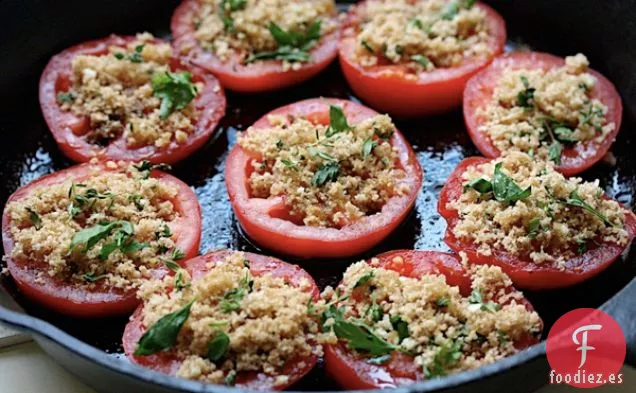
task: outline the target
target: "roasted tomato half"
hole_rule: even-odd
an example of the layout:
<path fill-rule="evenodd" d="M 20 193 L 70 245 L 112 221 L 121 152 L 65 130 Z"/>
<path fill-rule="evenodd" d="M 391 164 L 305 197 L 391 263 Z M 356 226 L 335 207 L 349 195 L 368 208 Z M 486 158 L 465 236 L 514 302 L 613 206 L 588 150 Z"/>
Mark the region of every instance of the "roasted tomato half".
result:
<path fill-rule="evenodd" d="M 72 160 L 85 163 L 95 157 L 117 160 L 137 161 L 146 160 L 156 163 L 175 163 L 186 158 L 207 142 L 225 112 L 226 102 L 224 92 L 216 78 L 184 64 L 172 56 L 171 44 L 154 38 L 147 33 L 134 36 L 115 36 L 76 45 L 54 56 L 49 62 L 40 79 L 39 92 L 40 103 L 44 117 L 61 151 Z"/>
<path fill-rule="evenodd" d="M 300 268 L 274 258 L 250 253 L 242 253 L 225 250 L 210 253 L 185 262 L 183 270 L 176 277 L 183 273 L 182 285 L 177 277 L 174 284 L 159 288 L 153 294 L 155 300 L 162 296 L 164 307 L 160 312 L 164 314 L 174 307 L 177 312 L 165 315 L 150 326 L 145 325 L 146 316 L 156 311 L 156 303 L 151 300 L 141 305 L 132 316 L 123 333 L 123 344 L 126 355 L 135 363 L 163 373 L 208 382 L 258 390 L 282 390 L 294 384 L 310 371 L 318 361 L 315 343 L 305 336 L 307 345 L 295 346 L 303 339 L 297 335 L 310 334 L 309 330 L 315 330 L 318 323 L 316 315 L 311 314 L 310 304 L 319 299 L 319 291 L 311 276 Z M 200 341 L 206 344 L 199 352 L 195 349 Z M 235 275 L 237 280 L 226 281 Z M 278 348 L 284 340 L 285 348 Z M 171 330 L 168 325 L 179 327 Z M 267 363 L 267 372 L 263 367 Z M 169 320 L 170 324 L 162 323 Z"/>
<path fill-rule="evenodd" d="M 29 298 L 57 312 L 80 317 L 101 317 L 131 313 L 140 302 L 135 295 L 138 286 L 144 279 L 164 277 L 170 271 L 164 266 L 165 260 L 177 264 L 180 259 L 194 257 L 198 251 L 201 229 L 200 209 L 196 196 L 186 184 L 170 175 L 152 168 L 149 164 L 140 164 L 139 169 L 111 164 L 82 164 L 43 177 L 19 189 L 9 198 L 2 217 L 2 236 L 8 270 L 21 292 Z"/>
<path fill-rule="evenodd" d="M 275 90 L 298 84 L 313 77 L 323 70 L 336 58 L 339 33 L 337 26 L 337 11 L 333 0 L 327 0 L 291 2 L 282 6 L 273 2 L 219 2 L 210 4 L 197 0 L 184 0 L 173 14 L 171 25 L 176 51 L 186 60 L 215 75 L 226 89 L 244 93 L 254 93 Z M 274 20 L 276 15 L 269 16 L 267 12 L 279 12 L 282 19 Z M 304 12 L 303 8 L 315 7 L 314 12 Z M 287 29 L 283 26 L 289 23 L 297 23 Z"/>
<path fill-rule="evenodd" d="M 354 92 L 372 108 L 398 116 L 423 116 L 448 111 L 460 106 L 465 85 L 469 78 L 489 64 L 495 56 L 502 53 L 506 39 L 505 22 L 499 14 L 487 5 L 479 2 L 467 8 L 457 2 L 433 1 L 423 1 L 403 2 L 398 5 L 389 0 L 367 0 L 352 6 L 344 23 L 339 48 L 340 63 L 345 76 Z M 395 24 L 404 30 L 395 30 Z M 459 51 L 461 45 L 467 46 Z"/>
<path fill-rule="evenodd" d="M 332 331 L 337 339 L 336 343 L 325 346 L 326 372 L 345 389 L 367 389 L 394 388 L 475 368 L 516 353 L 538 342 L 544 325 L 529 302 L 511 286 L 509 278 L 497 267 L 483 267 L 469 272 L 454 254 L 428 251 L 399 250 L 382 254 L 365 262 L 356 263 L 347 270 L 323 317 L 323 330 Z"/>
<path fill-rule="evenodd" d="M 517 287 L 531 289 L 547 289 L 571 286 L 593 277 L 611 265 L 630 244 L 636 233 L 636 216 L 617 202 L 607 197 L 595 183 L 572 182 L 544 164 L 532 164 L 534 159 L 519 152 L 504 159 L 489 160 L 478 156 L 464 159 L 451 175 L 440 193 L 438 210 L 447 223 L 445 241 L 454 251 L 466 253 L 471 263 L 500 266 L 510 277 Z M 464 174 L 474 173 L 478 166 L 503 161 L 495 166 L 494 180 L 481 177 L 465 178 Z M 523 161 L 515 160 L 515 156 L 522 157 Z"/>
<path fill-rule="evenodd" d="M 567 176 L 575 175 L 591 167 L 606 155 L 619 132 L 622 116 L 622 101 L 614 85 L 600 73 L 588 68 L 587 60 L 581 54 L 564 59 L 547 53 L 531 52 L 514 52 L 498 58 L 488 67 L 474 77 L 467 83 L 463 99 L 463 112 L 469 135 L 481 153 L 490 158 L 499 157 L 504 150 L 513 149 L 531 153 L 554 161 L 559 171 Z"/>
<path fill-rule="evenodd" d="M 388 117 L 353 102 L 334 99 L 311 99 L 276 109 L 259 120 L 242 135 L 226 160 L 225 179 L 232 206 L 240 224 L 250 238 L 260 245 L 284 254 L 302 258 L 334 258 L 355 255 L 368 250 L 388 236 L 404 219 L 411 209 L 421 186 L 423 174 L 413 150 Z"/>

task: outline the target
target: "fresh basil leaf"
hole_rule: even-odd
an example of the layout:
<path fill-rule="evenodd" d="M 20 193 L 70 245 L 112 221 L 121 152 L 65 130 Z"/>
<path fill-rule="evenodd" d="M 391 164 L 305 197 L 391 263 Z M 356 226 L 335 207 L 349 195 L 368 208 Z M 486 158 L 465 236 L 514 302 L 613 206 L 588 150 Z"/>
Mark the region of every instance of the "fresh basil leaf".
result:
<path fill-rule="evenodd" d="M 482 178 L 477 178 L 479 179 L 475 179 L 464 185 L 464 192 L 465 192 L 469 189 L 473 189 L 477 191 L 481 194 L 486 194 L 492 192 L 493 188 L 491 182 Z"/>
<path fill-rule="evenodd" d="M 606 226 L 615 226 L 615 224 L 610 221 L 607 216 L 604 215 L 585 202 L 578 194 L 577 190 L 573 190 L 570 194 L 568 199 L 564 202 L 568 205 L 572 206 L 579 207 L 592 214 L 605 223 Z"/>
<path fill-rule="evenodd" d="M 176 110 L 180 110 L 186 107 L 196 96 L 197 92 L 197 88 L 192 81 L 192 75 L 188 72 L 167 72 L 163 73 L 158 73 L 153 75 L 152 80 L 153 95 L 161 99 L 160 114 L 160 119 L 165 119 Z"/>
<path fill-rule="evenodd" d="M 493 192 L 496 200 L 501 201 L 514 202 L 528 198 L 531 194 L 531 186 L 524 190 L 523 190 L 509 177 L 501 171 L 502 163 L 496 163 L 492 183 Z"/>
<path fill-rule="evenodd" d="M 323 332 L 327 332 L 331 329 L 329 327 L 325 326 L 326 322 L 332 319 L 335 321 L 344 317 L 344 308 L 338 309 L 334 304 L 330 304 L 328 308 L 322 313 L 321 318 L 321 325 Z"/>
<path fill-rule="evenodd" d="M 329 163 L 322 164 L 319 168 L 315 173 L 312 179 L 312 185 L 316 187 L 320 187 L 326 183 L 330 181 L 335 181 L 339 175 L 340 171 L 340 165 L 336 162 L 327 162 Z"/>
<path fill-rule="evenodd" d="M 371 270 L 360 277 L 354 285 L 353 288 L 357 288 L 368 284 L 370 280 L 374 277 L 374 272 L 375 271 Z"/>
<path fill-rule="evenodd" d="M 365 159 L 370 156 L 373 151 L 378 144 L 377 142 L 371 139 L 368 139 L 363 142 L 361 153 L 362 158 Z"/>
<path fill-rule="evenodd" d="M 561 125 L 554 128 L 553 132 L 554 132 L 555 139 L 562 143 L 569 144 L 573 144 L 579 141 L 574 137 L 574 131 L 567 127 Z"/>
<path fill-rule="evenodd" d="M 517 106 L 522 107 L 528 109 L 532 109 L 534 105 L 533 102 L 536 89 L 529 86 L 528 78 L 524 76 L 519 76 L 524 86 L 524 90 L 521 90 L 517 95 L 517 100 L 516 102 Z"/>
<path fill-rule="evenodd" d="M 333 331 L 339 339 L 346 341 L 349 347 L 357 351 L 366 352 L 375 357 L 385 355 L 390 353 L 397 348 L 378 336 L 366 325 L 360 322 L 345 321 L 344 319 L 337 318 L 333 326 Z"/>
<path fill-rule="evenodd" d="M 559 165 L 561 164 L 562 148 L 562 146 L 560 142 L 555 139 L 550 146 L 548 152 L 548 158 L 556 164 Z"/>
<path fill-rule="evenodd" d="M 330 124 L 325 136 L 330 137 L 338 133 L 347 131 L 351 129 L 351 126 L 348 124 L 346 116 L 342 108 L 334 105 L 330 105 L 329 116 L 330 114 Z"/>
<path fill-rule="evenodd" d="M 460 359 L 462 355 L 462 350 L 463 344 L 460 339 L 445 343 L 441 346 L 433 358 L 431 364 L 424 369 L 425 375 L 427 379 L 444 376 L 447 374 L 449 368 L 456 364 Z"/>
<path fill-rule="evenodd" d="M 473 290 L 471 294 L 468 299 L 470 304 L 477 307 L 473 307 L 474 310 L 480 310 L 490 312 L 495 312 L 501 309 L 501 307 L 499 304 L 492 302 L 484 303 L 482 293 L 478 290 Z"/>
<path fill-rule="evenodd" d="M 400 343 L 406 338 L 410 336 L 408 323 L 399 316 L 395 315 L 390 317 L 390 322 L 394 330 L 398 332 L 399 341 Z"/>
<path fill-rule="evenodd" d="M 245 63 L 249 64 L 261 60 L 278 60 L 290 62 L 309 62 L 311 58 L 308 52 L 295 48 L 284 46 L 282 46 L 277 49 L 273 51 L 268 51 L 256 53 L 249 56 Z"/>
<path fill-rule="evenodd" d="M 42 227 L 42 222 L 41 218 L 39 214 L 29 207 L 27 207 L 26 210 L 29 214 L 29 216 L 31 223 L 32 223 L 36 230 L 40 230 Z"/>
<path fill-rule="evenodd" d="M 371 319 L 375 322 L 381 321 L 384 315 L 384 311 L 381 306 L 376 303 L 373 303 L 370 308 Z"/>
<path fill-rule="evenodd" d="M 214 336 L 208 344 L 207 358 L 212 362 L 215 363 L 224 358 L 229 348 L 230 343 L 230 339 L 228 335 L 223 331 L 217 330 L 214 334 Z"/>
<path fill-rule="evenodd" d="M 194 299 L 181 309 L 166 315 L 161 318 L 144 333 L 138 343 L 134 353 L 135 356 L 148 356 L 170 348 L 176 343 L 178 335 L 182 327 L 189 317 L 191 308 L 195 301 Z"/>
<path fill-rule="evenodd" d="M 118 221 L 108 223 L 100 223 L 94 226 L 87 228 L 75 233 L 71 241 L 70 251 L 73 251 L 78 245 L 84 245 L 84 252 L 85 252 L 92 248 L 95 244 L 109 235 L 113 229 L 120 225 Z"/>
<path fill-rule="evenodd" d="M 163 264 L 169 269 L 172 271 L 176 273 L 180 271 L 182 269 L 181 268 L 177 263 L 172 260 L 168 259 L 162 259 Z"/>

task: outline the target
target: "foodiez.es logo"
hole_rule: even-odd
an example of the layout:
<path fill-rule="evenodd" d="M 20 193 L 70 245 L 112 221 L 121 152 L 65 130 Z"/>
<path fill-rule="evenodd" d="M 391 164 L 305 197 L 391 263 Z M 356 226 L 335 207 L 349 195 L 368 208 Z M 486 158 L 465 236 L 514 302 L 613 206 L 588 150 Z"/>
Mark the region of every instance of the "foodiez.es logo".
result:
<path fill-rule="evenodd" d="M 623 382 L 623 375 L 619 372 L 624 362 L 626 351 L 626 344 L 624 335 L 618 323 L 609 315 L 599 310 L 586 308 L 570 311 L 557 320 L 550 330 L 546 344 L 548 361 L 552 369 L 549 376 L 549 382 L 553 384 L 568 384 L 575 387 L 587 388 L 600 386 L 607 383 L 614 384 L 619 384 Z"/>

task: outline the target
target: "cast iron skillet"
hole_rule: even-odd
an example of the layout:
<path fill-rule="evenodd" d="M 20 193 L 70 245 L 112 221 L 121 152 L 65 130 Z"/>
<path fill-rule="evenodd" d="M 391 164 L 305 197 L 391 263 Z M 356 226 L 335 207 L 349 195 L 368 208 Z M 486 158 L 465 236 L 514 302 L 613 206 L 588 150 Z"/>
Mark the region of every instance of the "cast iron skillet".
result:
<path fill-rule="evenodd" d="M 72 165 L 58 151 L 41 115 L 37 99 L 37 84 L 42 69 L 52 55 L 73 44 L 113 33 L 128 34 L 148 30 L 160 36 L 167 36 L 170 15 L 179 1 L 123 0 L 81 1 L 5 0 L 1 2 L 0 83 L 0 207 L 15 189 L 42 175 Z M 593 66 L 611 79 L 622 94 L 626 110 L 623 128 L 613 149 L 618 161 L 614 167 L 598 164 L 584 175 L 589 179 L 600 178 L 609 195 L 630 207 L 636 194 L 635 118 L 636 100 L 636 50 L 628 46 L 636 40 L 636 7 L 633 0 L 571 0 L 555 2 L 550 0 L 500 0 L 491 2 L 505 17 L 512 46 L 523 42 L 537 49 L 563 55 L 585 52 L 590 58 Z M 120 341 L 126 318 L 88 321 L 62 317 L 34 305 L 17 292 L 11 278 L 3 278 L 0 293 L 0 320 L 29 333 L 61 365 L 99 392 L 229 392 L 238 390 L 173 378 L 130 364 L 122 353 Z M 174 174 L 192 186 L 198 195 L 204 215 L 201 252 L 220 247 L 259 252 L 241 233 L 229 205 L 223 179 L 223 167 L 228 148 L 236 141 L 237 130 L 243 130 L 266 112 L 297 100 L 319 96 L 352 98 L 337 65 L 333 64 L 327 71 L 302 86 L 272 94 L 244 96 L 228 94 L 228 111 L 215 138 L 200 151 L 174 169 Z M 394 234 L 373 251 L 350 260 L 298 262 L 314 276 L 321 287 L 336 284 L 348 263 L 388 250 L 404 248 L 448 250 L 441 239 L 445 225 L 436 212 L 437 194 L 455 165 L 464 157 L 478 154 L 467 135 L 460 111 L 443 116 L 396 123 L 412 144 L 425 171 L 425 181 L 414 211 Z M 615 317 L 622 326 L 628 342 L 627 361 L 636 366 L 636 321 L 633 310 L 636 300 L 636 253 L 632 245 L 632 251 L 594 279 L 570 289 L 526 294 L 546 323 L 545 336 L 556 319 L 565 312 L 578 307 L 600 307 Z M 439 390 L 458 392 L 532 391 L 547 382 L 549 368 L 545 358 L 545 342 L 514 356 L 480 369 L 397 389 L 401 392 L 421 392 Z M 338 389 L 319 366 L 293 389 L 300 391 L 333 391 Z"/>

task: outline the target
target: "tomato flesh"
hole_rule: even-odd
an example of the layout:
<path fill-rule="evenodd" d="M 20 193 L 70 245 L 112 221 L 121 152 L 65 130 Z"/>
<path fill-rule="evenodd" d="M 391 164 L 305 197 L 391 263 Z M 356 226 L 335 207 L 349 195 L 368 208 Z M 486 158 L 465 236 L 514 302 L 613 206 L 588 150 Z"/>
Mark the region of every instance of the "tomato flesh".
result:
<path fill-rule="evenodd" d="M 78 317 L 102 317 L 126 314 L 132 311 L 139 303 L 134 289 L 125 291 L 109 287 L 98 281 L 95 288 L 77 287 L 65 281 L 45 274 L 38 278 L 38 273 L 48 269 L 48 264 L 43 261 L 17 261 L 10 258 L 6 260 L 8 269 L 18 288 L 26 297 L 60 313 Z M 194 257 L 198 251 L 201 233 L 201 216 L 200 209 L 196 196 L 186 184 L 172 176 L 158 171 L 153 171 L 151 176 L 178 188 L 178 194 L 172 202 L 180 216 L 170 226 L 176 246 L 184 252 L 186 258 Z M 100 164 L 83 164 L 45 176 L 21 188 L 8 198 L 8 203 L 25 198 L 36 189 L 65 182 L 70 179 L 85 180 L 97 167 L 101 172 L 114 170 Z M 5 254 L 10 256 L 15 244 L 10 233 L 11 220 L 5 208 L 2 218 L 2 237 Z M 151 277 L 159 278 L 169 273 L 166 268 L 162 267 L 151 270 Z"/>
<path fill-rule="evenodd" d="M 481 157 L 471 157 L 462 161 L 448 179 L 440 194 L 438 205 L 439 214 L 448 222 L 444 240 L 456 252 L 464 251 L 472 263 L 500 266 L 505 273 L 509 275 L 515 285 L 520 288 L 537 290 L 567 287 L 584 281 L 596 275 L 611 265 L 621 254 L 627 248 L 613 243 L 604 242 L 599 245 L 591 245 L 585 253 L 565 262 L 565 268 L 562 270 L 553 265 L 545 263 L 537 264 L 527 259 L 502 251 L 494 251 L 491 256 L 484 256 L 477 252 L 478 246 L 471 242 L 458 239 L 452 232 L 459 221 L 458 211 L 447 208 L 448 203 L 458 199 L 463 192 L 463 182 L 462 173 L 469 167 L 486 163 L 489 159 Z M 636 236 L 636 216 L 631 212 L 627 212 L 625 218 L 625 227 L 631 240 Z"/>
<path fill-rule="evenodd" d="M 112 35 L 108 38 L 86 42 L 72 47 L 56 55 L 50 60 L 41 77 L 39 87 L 39 96 L 41 108 L 46 122 L 60 150 L 70 159 L 77 162 L 87 162 L 96 157 L 114 160 L 139 161 L 145 160 L 155 163 L 173 164 L 186 158 L 204 145 L 213 133 L 219 121 L 225 115 L 226 103 L 225 94 L 217 79 L 194 68 L 185 65 L 175 59 L 170 67 L 173 72 L 186 71 L 192 73 L 192 81 L 203 83 L 203 87 L 194 100 L 194 104 L 199 116 L 196 120 L 194 133 L 188 135 L 187 140 L 183 145 L 172 140 L 167 147 L 159 148 L 153 145 L 137 147 L 128 146 L 124 133 L 104 146 L 89 142 L 84 136 L 90 129 L 88 117 L 79 117 L 68 111 L 63 111 L 57 100 L 58 94 L 68 91 L 71 86 L 71 64 L 76 55 L 106 55 L 110 46 L 125 46 L 136 39 L 131 36 L 124 37 Z M 162 43 L 159 39 L 153 43 Z"/>
<path fill-rule="evenodd" d="M 531 52 L 514 52 L 498 58 L 488 67 L 474 77 L 467 83 L 463 98 L 463 107 L 464 117 L 469 134 L 473 142 L 483 155 L 489 158 L 499 157 L 501 153 L 488 136 L 478 129 L 485 119 L 477 113 L 492 100 L 494 89 L 498 83 L 504 71 L 508 69 L 541 69 L 545 71 L 554 68 L 562 67 L 565 63 L 564 59 L 547 53 Z M 608 108 L 606 118 L 608 123 L 613 123 L 617 126 L 601 142 L 595 139 L 572 146 L 565 146 L 557 170 L 567 176 L 571 176 L 581 173 L 599 161 L 606 155 L 614 141 L 620 129 L 622 118 L 622 101 L 614 85 L 606 77 L 591 69 L 587 71 L 596 78 L 596 83 L 591 92 L 591 99 L 597 99 Z"/>
<path fill-rule="evenodd" d="M 140 305 L 135 312 L 126 326 L 123 335 L 123 349 L 130 360 L 138 364 L 166 374 L 175 375 L 182 361 L 178 356 L 169 351 L 147 356 L 135 356 L 134 352 L 139 340 L 147 328 L 143 324 L 142 315 L 143 305 Z M 282 390 L 294 384 L 311 371 L 318 361 L 318 356 L 312 355 L 289 360 L 281 371 L 281 375 L 289 375 L 289 381 L 283 385 L 275 385 L 276 376 L 253 372 L 239 372 L 236 379 L 236 386 L 248 389 L 261 390 Z M 298 286 L 305 280 L 310 283 L 309 290 L 315 300 L 319 300 L 319 290 L 311 276 L 302 269 L 297 266 L 289 264 L 277 259 L 257 254 L 245 253 L 246 258 L 250 261 L 250 271 L 253 276 L 260 276 L 268 273 L 276 277 L 282 278 L 291 285 Z M 233 251 L 224 250 L 211 253 L 188 260 L 183 266 L 190 274 L 193 281 L 205 275 L 210 269 L 205 265 L 223 262 Z"/>
<path fill-rule="evenodd" d="M 355 222 L 338 229 L 305 226 L 291 220 L 285 219 L 285 214 L 280 212 L 282 201 L 279 197 L 266 200 L 250 197 L 248 179 L 252 156 L 239 145 L 233 147 L 226 162 L 225 179 L 231 204 L 238 220 L 247 235 L 261 246 L 283 254 L 301 258 L 335 258 L 356 255 L 373 247 L 389 235 L 403 220 L 412 208 L 422 183 L 422 170 L 411 147 L 399 131 L 395 131 L 390 143 L 397 148 L 401 167 L 406 173 L 406 180 L 410 190 L 406 195 L 392 197 L 378 214 L 365 217 Z M 330 105 L 341 106 L 351 125 L 378 114 L 374 111 L 351 101 L 332 99 L 310 99 L 277 109 L 264 116 L 253 125 L 253 129 L 265 129 L 269 127 L 268 116 L 273 114 L 303 117 L 323 124 L 328 123 Z"/>
<path fill-rule="evenodd" d="M 478 2 L 475 6 L 485 11 L 490 38 L 487 44 L 492 54 L 486 58 L 466 59 L 459 65 L 451 68 L 442 68 L 420 73 L 414 77 L 401 64 L 378 65 L 371 67 L 363 67 L 355 61 L 353 56 L 357 44 L 356 37 L 360 22 L 355 12 L 357 8 L 365 4 L 353 6 L 344 24 L 342 36 L 339 46 L 339 58 L 343 73 L 354 92 L 374 109 L 401 117 L 410 117 L 437 114 L 451 110 L 460 106 L 462 101 L 462 94 L 467 81 L 475 74 L 489 64 L 493 58 L 503 52 L 506 39 L 506 29 L 504 19 L 489 6 Z"/>
<path fill-rule="evenodd" d="M 199 14 L 201 5 L 200 0 L 184 0 L 174 12 L 171 22 L 171 30 L 175 41 L 174 45 L 177 51 L 193 64 L 215 75 L 228 90 L 244 93 L 258 93 L 280 89 L 301 83 L 313 77 L 323 70 L 336 58 L 339 34 L 337 30 L 321 37 L 319 41 L 309 52 L 311 58 L 310 62 L 305 63 L 298 69 L 285 70 L 282 61 L 272 60 L 259 61 L 251 64 L 243 64 L 242 57 L 237 54 L 225 62 L 222 61 L 212 53 L 203 49 L 195 38 L 194 17 Z"/>
<path fill-rule="evenodd" d="M 385 363 L 378 365 L 368 363 L 365 358 L 353 353 L 344 343 L 340 342 L 335 345 L 328 345 L 324 347 L 327 374 L 334 378 L 342 388 L 351 390 L 395 388 L 425 379 L 422 368 L 417 365 L 412 357 L 398 352 L 391 354 L 391 358 Z M 396 250 L 378 255 L 379 263 L 377 267 L 395 271 L 405 277 L 419 278 L 428 274 L 440 274 L 445 276 L 447 284 L 458 287 L 462 296 L 469 296 L 471 292 L 471 279 L 457 256 L 453 254 L 431 251 Z M 540 340 L 538 336 L 528 336 L 515 341 L 515 347 L 520 350 L 535 344 Z M 534 310 L 531 304 L 524 297 L 520 302 L 530 311 Z M 510 286 L 506 291 L 515 290 Z M 401 257 L 400 261 L 396 262 L 396 257 Z"/>

